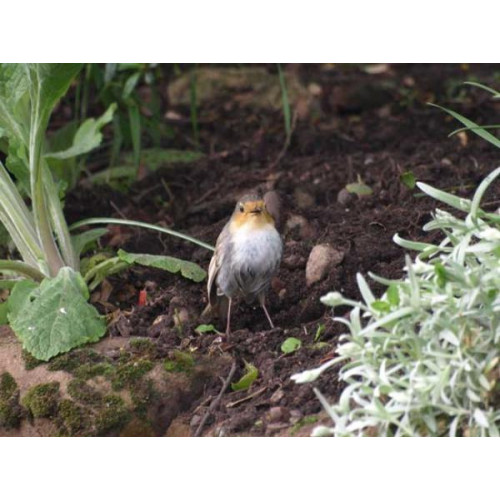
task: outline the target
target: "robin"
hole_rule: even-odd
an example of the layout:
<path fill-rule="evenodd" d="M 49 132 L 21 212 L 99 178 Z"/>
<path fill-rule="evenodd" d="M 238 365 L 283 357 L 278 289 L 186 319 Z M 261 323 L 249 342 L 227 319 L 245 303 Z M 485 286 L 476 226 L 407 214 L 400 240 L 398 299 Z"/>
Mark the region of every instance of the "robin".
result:
<path fill-rule="evenodd" d="M 209 307 L 213 309 L 216 303 L 227 307 L 226 335 L 230 334 L 230 321 L 232 300 L 237 296 L 242 296 L 247 303 L 252 303 L 257 299 L 265 314 L 270 326 L 275 328 L 265 304 L 265 295 L 272 279 L 279 267 L 282 255 L 282 243 L 281 238 L 276 228 L 277 216 L 277 194 L 272 192 L 263 197 L 258 194 L 246 195 L 238 201 L 230 220 L 224 227 L 217 240 L 215 251 L 210 263 L 208 273 L 208 291 Z"/>

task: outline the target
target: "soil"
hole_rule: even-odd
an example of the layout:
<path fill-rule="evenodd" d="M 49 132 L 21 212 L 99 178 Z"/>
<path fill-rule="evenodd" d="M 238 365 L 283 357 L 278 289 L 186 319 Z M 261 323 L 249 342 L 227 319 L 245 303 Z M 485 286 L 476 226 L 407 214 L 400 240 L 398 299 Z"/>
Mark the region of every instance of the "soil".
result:
<path fill-rule="evenodd" d="M 104 347 L 94 347 L 100 354 L 99 362 L 115 363 L 123 352 L 133 352 L 134 339 L 148 339 L 154 347 L 147 358 L 153 373 L 165 366 L 165 360 L 197 367 L 197 375 L 184 388 L 165 386 L 155 410 L 148 409 L 148 435 L 193 435 L 197 432 L 209 436 L 245 436 L 308 435 L 315 424 L 327 421 L 311 385 L 297 385 L 289 379 L 292 374 L 314 367 L 335 356 L 336 341 L 345 328 L 332 320 L 332 311 L 321 304 L 320 297 L 335 289 L 352 298 L 360 298 L 355 275 L 371 273 L 391 278 L 401 277 L 405 252 L 392 241 L 395 232 L 407 239 L 432 240 L 435 236 L 421 231 L 437 203 L 405 185 L 400 176 L 411 171 L 416 179 L 464 197 L 470 196 L 479 182 L 498 164 L 495 148 L 471 133 L 446 136 L 459 125 L 438 109 L 425 105 L 429 100 L 451 108 L 482 124 L 494 123 L 498 107 L 483 90 L 458 86 L 461 82 L 473 79 L 498 88 L 499 67 L 486 65 L 411 65 L 372 66 L 292 65 L 286 67 L 291 103 L 296 115 L 290 142 L 286 148 L 282 110 L 269 96 L 280 95 L 274 66 L 251 67 L 266 76 L 257 83 L 249 77 L 200 93 L 199 114 L 199 144 L 204 156 L 193 163 L 168 165 L 152 172 L 145 163 L 140 178 L 125 192 L 83 183 L 67 195 L 65 210 L 70 223 L 91 216 L 122 217 L 169 226 L 213 245 L 241 195 L 251 190 L 276 191 L 283 202 L 279 223 L 284 243 L 283 263 L 268 293 L 268 308 L 276 327 L 271 330 L 261 309 L 240 302 L 234 310 L 231 335 L 227 338 L 216 332 L 196 333 L 199 324 L 212 323 L 222 332 L 225 325 L 200 316 L 207 303 L 205 285 L 159 270 L 136 266 L 107 280 L 91 297 L 96 306 L 111 319 Z M 101 239 L 102 248 L 172 256 L 193 261 L 207 270 L 211 252 L 182 240 L 146 230 L 112 226 L 109 235 Z M 193 149 L 189 106 L 176 93 L 169 93 L 165 111 L 176 112 L 175 133 L 164 146 L 179 149 Z M 306 285 L 306 265 L 313 247 L 327 243 L 340 259 L 328 263 L 318 282 Z M 246 363 L 253 364 L 259 375 L 250 388 L 240 391 L 228 389 L 217 399 L 233 366 L 232 383 L 244 376 Z M 333 369 L 314 384 L 329 401 L 335 401 L 342 389 Z M 144 435 L 129 424 L 103 430 L 99 435 Z M 373 191 L 364 197 L 346 193 L 345 186 L 360 180 Z M 282 353 L 281 344 L 290 336 L 301 340 L 301 348 L 292 353 Z M 495 209 L 500 192 L 494 184 L 486 200 L 490 210 Z M 215 72 L 221 82 L 233 68 L 202 67 L 198 70 Z M 139 293 L 146 289 L 146 304 L 138 305 Z M 375 294 L 382 294 L 384 288 L 371 281 Z M 339 309 L 334 314 L 341 315 L 348 311 Z"/>

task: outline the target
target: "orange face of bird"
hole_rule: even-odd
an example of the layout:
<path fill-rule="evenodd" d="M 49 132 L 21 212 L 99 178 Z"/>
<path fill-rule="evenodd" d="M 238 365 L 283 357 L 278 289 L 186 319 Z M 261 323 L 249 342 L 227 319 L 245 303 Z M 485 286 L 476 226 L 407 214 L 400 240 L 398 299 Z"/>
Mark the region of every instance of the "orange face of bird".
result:
<path fill-rule="evenodd" d="M 270 224 L 274 224 L 274 220 L 273 218 L 267 209 L 265 202 L 261 199 L 256 199 L 246 200 L 244 198 L 239 202 L 238 202 L 232 217 L 231 224 L 233 230 L 237 230 L 243 226 L 248 226 L 256 229 L 264 227 Z"/>

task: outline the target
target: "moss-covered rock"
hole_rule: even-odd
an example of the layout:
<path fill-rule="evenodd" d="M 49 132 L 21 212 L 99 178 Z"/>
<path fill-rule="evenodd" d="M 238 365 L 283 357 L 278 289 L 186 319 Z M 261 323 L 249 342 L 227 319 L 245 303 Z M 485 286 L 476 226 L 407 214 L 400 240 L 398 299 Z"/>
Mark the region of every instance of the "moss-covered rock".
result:
<path fill-rule="evenodd" d="M 109 377 L 115 373 L 115 369 L 111 363 L 107 362 L 100 362 L 95 364 L 89 363 L 85 364 L 75 369 L 74 376 L 82 380 L 86 380 L 94 378 L 100 376 Z"/>
<path fill-rule="evenodd" d="M 11 428 L 15 428 L 19 426 L 23 413 L 22 407 L 19 403 L 19 397 L 20 393 L 17 384 L 9 372 L 4 372 L 0 377 L 0 427 Z"/>
<path fill-rule="evenodd" d="M 114 390 L 120 390 L 126 387 L 130 387 L 136 383 L 147 373 L 154 367 L 154 363 L 148 360 L 140 359 L 122 365 L 118 367 L 112 379 L 112 386 Z"/>
<path fill-rule="evenodd" d="M 189 372 L 193 369 L 195 365 L 195 361 L 192 355 L 188 353 L 177 350 L 170 355 L 174 359 L 170 359 L 164 362 L 164 367 L 166 371 L 171 372 Z"/>
<path fill-rule="evenodd" d="M 95 431 L 98 436 L 105 435 L 111 432 L 115 433 L 120 431 L 129 421 L 131 417 L 131 412 L 126 406 L 122 398 L 117 395 L 109 395 L 104 397 L 102 406 L 95 419 Z"/>
<path fill-rule="evenodd" d="M 157 354 L 157 348 L 154 342 L 149 339 L 145 338 L 134 338 L 130 340 L 130 348 L 132 352 L 136 355 L 146 357 L 150 359 L 154 358 Z"/>
<path fill-rule="evenodd" d="M 88 434 L 90 424 L 88 415 L 82 407 L 75 402 L 69 399 L 64 399 L 59 403 L 58 419 L 60 427 L 60 431 L 59 435 L 64 436 L 82 436 Z"/>
<path fill-rule="evenodd" d="M 53 416 L 56 414 L 60 397 L 59 388 L 59 382 L 50 382 L 52 383 L 42 384 L 32 387 L 24 396 L 21 401 L 23 405 L 34 418 L 44 417 L 48 418 Z"/>
<path fill-rule="evenodd" d="M 84 348 L 82 349 L 74 350 L 56 357 L 48 363 L 48 369 L 52 371 L 57 371 L 61 370 L 66 372 L 73 373 L 80 368 L 85 365 L 100 363 L 106 360 L 104 356 L 89 348 Z"/>
<path fill-rule="evenodd" d="M 86 405 L 95 406 L 100 406 L 102 403 L 102 394 L 94 388 L 89 385 L 86 381 L 79 379 L 74 379 L 69 382 L 67 389 L 68 389 L 68 394 L 75 400 Z"/>
<path fill-rule="evenodd" d="M 42 361 L 36 358 L 32 355 L 26 350 L 23 349 L 22 353 L 22 357 L 25 365 L 26 370 L 31 370 L 44 363 L 44 361 Z"/>

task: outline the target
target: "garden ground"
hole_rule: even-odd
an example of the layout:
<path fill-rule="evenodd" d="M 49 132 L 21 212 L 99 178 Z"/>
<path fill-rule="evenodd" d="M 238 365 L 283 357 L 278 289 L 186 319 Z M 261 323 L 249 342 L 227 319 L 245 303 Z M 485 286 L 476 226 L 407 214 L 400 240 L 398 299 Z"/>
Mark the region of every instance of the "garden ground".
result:
<path fill-rule="evenodd" d="M 205 286 L 168 273 L 137 266 L 111 278 L 93 293 L 92 301 L 111 320 L 105 340 L 39 365 L 25 354 L 8 328 L 0 329 L 0 366 L 14 378 L 0 381 L 0 418 L 10 415 L 10 424 L 0 429 L 0 435 L 250 435 L 254 436 L 307 435 L 316 422 L 325 418 L 311 385 L 297 385 L 289 379 L 292 374 L 314 367 L 335 356 L 336 342 L 344 327 L 332 320 L 332 312 L 318 300 L 327 292 L 337 290 L 350 297 L 359 298 L 355 274 L 371 272 L 389 278 L 401 277 L 405 252 L 391 241 L 395 232 L 408 239 L 433 239 L 421 229 L 436 204 L 410 187 L 413 179 L 468 197 L 483 178 L 498 165 L 495 149 L 469 132 L 446 137 L 458 125 L 437 109 L 425 105 L 431 101 L 451 108 L 482 124 L 494 123 L 498 108 L 483 91 L 458 85 L 472 78 L 498 88 L 499 68 L 494 66 L 438 65 L 373 65 L 368 66 L 300 65 L 286 67 L 290 101 L 295 112 L 291 142 L 286 148 L 280 93 L 275 67 L 255 66 L 238 68 L 198 67 L 201 158 L 192 163 L 172 164 L 152 171 L 145 156 L 140 178 L 125 192 L 83 182 L 67 196 L 65 211 L 70 222 L 93 216 L 113 216 L 167 225 L 213 245 L 239 197 L 252 189 L 275 190 L 281 196 L 282 208 L 279 225 L 284 241 L 284 259 L 268 295 L 269 311 L 277 327 L 270 331 L 262 310 L 242 303 L 234 310 L 231 337 L 225 338 L 216 331 L 196 332 L 198 325 L 210 323 L 223 330 L 223 325 L 200 316 L 207 302 Z M 187 242 L 149 231 L 115 226 L 101 242 L 103 248 L 176 256 L 208 267 L 210 252 Z M 170 83 L 164 110 L 176 133 L 166 146 L 178 149 L 194 149 L 185 82 L 182 77 Z M 315 384 L 328 400 L 336 400 L 342 388 L 331 371 Z M 259 371 L 251 387 L 237 392 L 225 384 L 239 381 L 249 363 Z M 290 336 L 301 340 L 301 348 L 291 353 L 282 353 L 281 344 Z M 372 193 L 360 197 L 345 190 L 354 182 L 369 187 Z M 500 192 L 493 185 L 485 202 L 495 209 Z M 318 245 L 328 245 L 316 262 L 309 262 L 311 250 Z M 306 282 L 306 266 L 317 273 Z M 146 291 L 146 303 L 139 305 L 140 293 Z M 374 291 L 382 293 L 383 287 L 373 284 Z"/>

